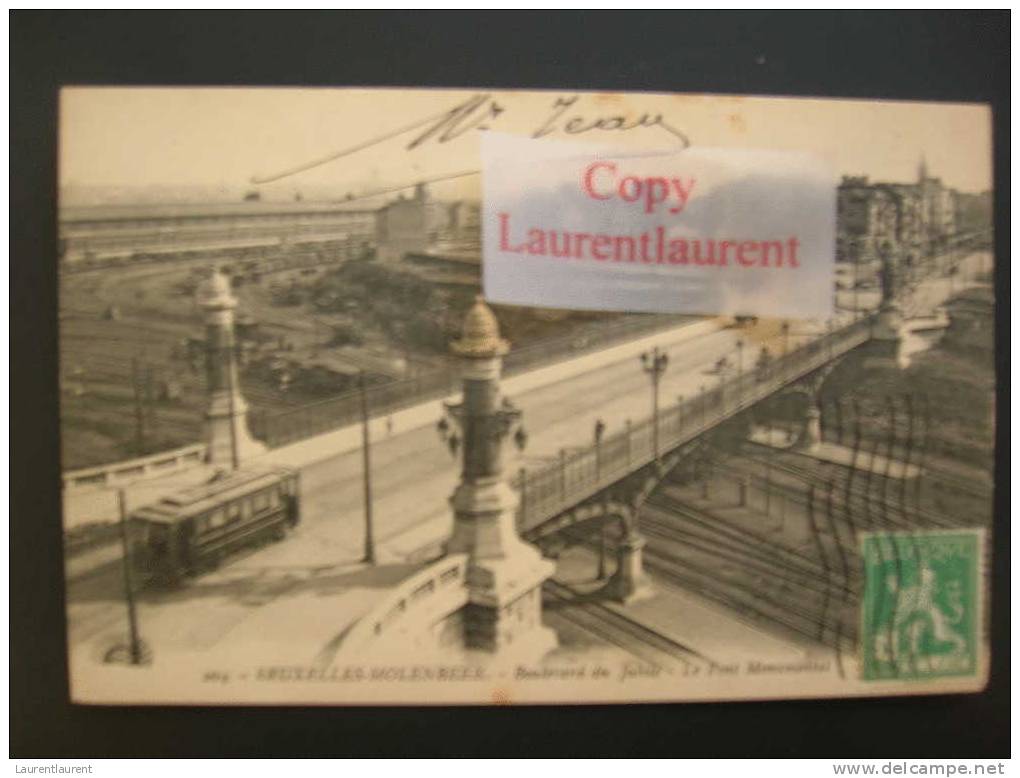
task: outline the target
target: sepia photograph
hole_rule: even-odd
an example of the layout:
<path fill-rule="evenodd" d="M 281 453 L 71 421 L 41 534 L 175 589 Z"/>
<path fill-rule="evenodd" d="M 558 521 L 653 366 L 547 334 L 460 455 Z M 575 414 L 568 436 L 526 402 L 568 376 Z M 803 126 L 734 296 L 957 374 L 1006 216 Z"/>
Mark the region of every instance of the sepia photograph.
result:
<path fill-rule="evenodd" d="M 991 110 L 972 104 L 589 92 L 79 86 L 60 90 L 58 190 L 59 375 L 68 666 L 73 701 L 92 704 L 515 704 L 819 698 L 981 691 L 988 676 L 995 393 Z"/>

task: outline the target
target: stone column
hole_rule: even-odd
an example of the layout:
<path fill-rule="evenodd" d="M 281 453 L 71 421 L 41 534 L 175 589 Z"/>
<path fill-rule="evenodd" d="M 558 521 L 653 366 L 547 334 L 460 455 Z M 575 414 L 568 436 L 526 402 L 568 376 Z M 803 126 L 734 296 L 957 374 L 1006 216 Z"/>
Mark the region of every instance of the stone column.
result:
<path fill-rule="evenodd" d="M 500 395 L 499 382 L 503 355 L 509 347 L 500 336 L 497 320 L 480 296 L 466 316 L 462 337 L 451 348 L 463 360 L 463 404 L 450 409 L 460 423 L 463 438 L 461 479 L 450 500 L 454 513 L 454 528 L 446 546 L 447 553 L 468 555 L 467 584 L 470 598 L 464 613 L 465 646 L 522 659 L 537 659 L 556 645 L 556 635 L 542 624 L 541 585 L 554 573 L 554 564 L 519 537 L 515 524 L 518 497 L 503 478 L 502 444 L 521 413 Z"/>
<path fill-rule="evenodd" d="M 253 439 L 247 425 L 247 405 L 241 393 L 237 364 L 234 325 L 234 311 L 238 303 L 231 291 L 229 279 L 216 268 L 197 290 L 197 301 L 204 314 L 206 327 L 207 349 L 206 359 L 208 406 L 205 416 L 205 436 L 208 447 L 207 461 L 214 466 L 232 468 L 265 451 L 265 447 Z"/>
<path fill-rule="evenodd" d="M 623 603 L 629 603 L 651 595 L 652 591 L 651 585 L 643 571 L 643 551 L 646 541 L 636 530 L 630 529 L 617 547 L 617 568 L 607 585 L 607 593 L 615 599 Z"/>
<path fill-rule="evenodd" d="M 804 428 L 799 443 L 799 448 L 807 450 L 813 449 L 820 445 L 822 441 L 821 420 L 821 411 L 817 405 L 812 401 L 807 410 Z"/>
<path fill-rule="evenodd" d="M 879 310 L 873 332 L 873 339 L 883 341 L 897 341 L 901 338 L 902 314 L 897 298 L 899 290 L 899 280 L 897 268 L 889 252 L 885 251 L 882 255 L 881 288 L 882 296 Z"/>

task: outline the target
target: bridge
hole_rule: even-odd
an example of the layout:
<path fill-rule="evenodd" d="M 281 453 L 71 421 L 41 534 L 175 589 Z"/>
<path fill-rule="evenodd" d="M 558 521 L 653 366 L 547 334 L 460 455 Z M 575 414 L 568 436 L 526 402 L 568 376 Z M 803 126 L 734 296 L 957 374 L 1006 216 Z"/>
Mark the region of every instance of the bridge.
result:
<path fill-rule="evenodd" d="M 513 482 L 521 496 L 516 525 L 525 536 L 536 537 L 563 525 L 554 521 L 567 511 L 653 463 L 661 462 L 664 456 L 792 383 L 838 359 L 871 339 L 876 316 L 867 316 L 789 351 L 763 367 L 739 372 L 698 397 L 686 399 L 649 418 L 608 437 L 597 445 L 562 453 L 558 462 L 535 472 L 522 471 Z"/>
<path fill-rule="evenodd" d="M 436 561 L 401 584 L 357 623 L 347 641 L 339 641 L 330 657 L 391 650 L 393 637 L 406 644 L 411 628 L 418 637 L 441 634 L 451 618 L 464 620 L 465 646 L 498 654 L 526 641 L 520 636 L 540 629 L 538 588 L 548 590 L 547 596 L 563 597 L 562 587 L 551 579 L 553 569 L 539 567 L 531 546 L 584 523 L 618 521 L 621 529 L 616 544 L 617 568 L 604 593 L 622 604 L 645 594 L 639 514 L 645 499 L 681 459 L 678 452 L 707 432 L 793 384 L 827 372 L 830 366 L 874 338 L 883 339 L 882 318 L 886 312 L 856 318 L 772 359 L 759 362 L 750 369 L 722 373 L 716 386 L 609 436 L 597 435 L 593 445 L 562 451 L 556 461 L 534 470 L 521 469 L 510 481 L 514 497 L 502 496 L 498 448 L 521 417 L 508 399 L 498 404 L 497 370 L 487 372 L 470 363 L 465 369 L 464 402 L 448 409 L 464 433 L 463 475 L 451 501 L 455 512 L 454 530 Z M 482 302 L 476 317 L 484 322 L 474 328 L 488 333 L 471 341 L 471 322 L 465 325 L 468 358 L 495 363 L 500 355 L 498 331 Z M 601 603 L 600 628 L 633 633 L 648 629 Z M 696 660 L 696 654 L 678 643 L 656 654 L 681 664 Z M 440 603 L 453 603 L 451 612 L 441 614 L 435 607 Z M 525 602 L 523 615 L 514 619 L 511 609 Z M 424 595 L 441 590 L 447 594 L 442 598 Z M 451 587 L 438 587 L 438 580 L 450 581 Z M 651 645 L 669 640 L 660 634 Z"/>

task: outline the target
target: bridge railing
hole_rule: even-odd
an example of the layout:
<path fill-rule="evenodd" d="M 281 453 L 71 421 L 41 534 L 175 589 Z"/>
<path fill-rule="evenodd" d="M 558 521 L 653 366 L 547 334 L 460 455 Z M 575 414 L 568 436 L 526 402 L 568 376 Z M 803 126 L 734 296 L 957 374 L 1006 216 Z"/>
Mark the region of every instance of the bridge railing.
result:
<path fill-rule="evenodd" d="M 420 636 L 439 621 L 462 607 L 467 601 L 466 575 L 467 571 L 467 557 L 464 553 L 444 557 L 403 581 L 356 622 L 339 646 L 339 651 L 346 655 L 360 653 L 385 643 L 392 646 L 397 640 L 412 640 L 411 636 Z"/>
<path fill-rule="evenodd" d="M 176 472 L 201 464 L 205 459 L 207 447 L 205 443 L 199 443 L 130 460 L 94 467 L 64 472 L 62 476 L 64 489 L 69 490 L 92 487 L 107 487 L 124 485 L 139 479 Z"/>
<path fill-rule="evenodd" d="M 661 455 L 689 441 L 728 418 L 750 407 L 785 385 L 791 383 L 862 344 L 870 338 L 872 319 L 868 317 L 826 334 L 776 358 L 765 367 L 757 366 L 720 381 L 714 388 L 659 412 L 658 420 L 658 448 Z M 653 461 L 656 455 L 653 419 L 646 419 L 602 440 L 598 446 L 561 452 L 559 460 L 536 472 L 524 472 L 512 481 L 519 491 L 518 527 L 523 531 L 530 530 Z"/>

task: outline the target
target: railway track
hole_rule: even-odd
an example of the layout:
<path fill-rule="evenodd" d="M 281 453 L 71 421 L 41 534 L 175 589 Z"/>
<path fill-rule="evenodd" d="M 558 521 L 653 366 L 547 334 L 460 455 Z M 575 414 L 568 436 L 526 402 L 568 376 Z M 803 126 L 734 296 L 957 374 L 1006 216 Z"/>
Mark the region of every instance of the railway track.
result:
<path fill-rule="evenodd" d="M 712 664 L 709 660 L 689 647 L 670 638 L 645 625 L 631 619 L 602 602 L 586 599 L 558 581 L 550 580 L 543 585 L 543 595 L 554 607 L 544 609 L 544 619 L 554 624 L 558 620 L 580 628 L 604 641 L 621 649 L 644 662 L 669 672 L 698 664 Z"/>
<path fill-rule="evenodd" d="M 747 533 L 715 517 L 675 501 L 658 500 L 645 506 L 640 526 L 648 541 L 644 554 L 645 569 L 671 583 L 722 605 L 758 626 L 768 623 L 816 642 L 832 645 L 837 641 L 851 639 L 856 629 L 856 619 L 849 606 L 858 601 L 861 578 L 856 565 L 848 563 L 846 569 L 833 559 L 818 560 Z"/>
<path fill-rule="evenodd" d="M 925 526 L 951 528 L 959 525 L 953 519 L 917 506 L 906 507 L 903 500 L 887 497 L 886 480 L 881 476 L 872 476 L 872 482 L 877 478 L 882 485 L 877 490 L 870 485 L 867 474 L 859 474 L 849 489 L 850 501 L 846 501 L 849 468 L 841 468 L 844 472 L 840 477 L 834 478 L 815 469 L 776 459 L 773 452 L 756 453 L 757 444 L 747 444 L 741 455 L 730 458 L 724 462 L 716 462 L 716 466 L 727 469 L 748 471 L 747 462 L 758 468 L 753 474 L 760 477 L 762 470 L 768 469 L 773 473 L 783 473 L 808 486 L 815 486 L 820 490 L 817 496 L 824 500 L 830 482 L 837 498 L 834 510 L 846 520 L 848 511 L 860 511 L 869 516 L 869 524 L 877 518 L 883 523 L 911 529 Z M 780 482 L 773 482 L 769 486 L 802 505 L 806 505 L 805 490 Z M 855 498 L 859 504 L 854 506 Z"/>

